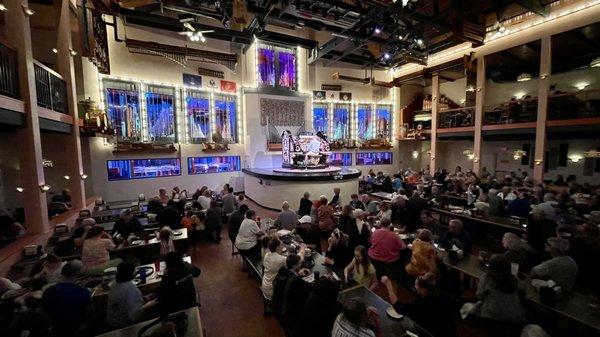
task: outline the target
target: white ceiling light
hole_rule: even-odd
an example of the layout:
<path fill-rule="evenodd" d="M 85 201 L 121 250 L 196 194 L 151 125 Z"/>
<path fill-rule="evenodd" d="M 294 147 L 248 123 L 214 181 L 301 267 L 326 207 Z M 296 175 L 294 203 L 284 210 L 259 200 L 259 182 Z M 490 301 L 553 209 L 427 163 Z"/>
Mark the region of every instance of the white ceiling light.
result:
<path fill-rule="evenodd" d="M 590 67 L 600 67 L 600 57 L 595 58 L 590 64 Z"/>
<path fill-rule="evenodd" d="M 517 81 L 519 82 L 523 82 L 528 81 L 532 79 L 532 75 L 528 73 L 523 73 L 517 77 Z"/>

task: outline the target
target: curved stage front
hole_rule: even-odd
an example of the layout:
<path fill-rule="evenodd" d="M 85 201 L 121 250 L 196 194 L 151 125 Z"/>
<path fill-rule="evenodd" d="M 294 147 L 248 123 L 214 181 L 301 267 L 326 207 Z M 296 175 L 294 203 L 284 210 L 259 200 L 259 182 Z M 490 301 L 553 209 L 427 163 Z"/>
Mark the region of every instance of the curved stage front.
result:
<path fill-rule="evenodd" d="M 280 210 L 283 201 L 289 201 L 292 210 L 298 210 L 300 200 L 305 192 L 309 192 L 311 200 L 317 199 L 321 195 L 325 195 L 329 200 L 333 195 L 333 188 L 338 186 L 341 190 L 341 196 L 344 203 L 349 202 L 351 193 L 357 193 L 359 184 L 358 180 L 362 173 L 359 169 L 347 168 L 338 169 L 332 167 L 332 169 L 326 171 L 300 170 L 293 170 L 281 172 L 280 169 L 256 168 L 250 168 L 241 170 L 245 173 L 244 184 L 244 193 L 251 199 L 258 204 L 264 207 L 276 210 Z"/>

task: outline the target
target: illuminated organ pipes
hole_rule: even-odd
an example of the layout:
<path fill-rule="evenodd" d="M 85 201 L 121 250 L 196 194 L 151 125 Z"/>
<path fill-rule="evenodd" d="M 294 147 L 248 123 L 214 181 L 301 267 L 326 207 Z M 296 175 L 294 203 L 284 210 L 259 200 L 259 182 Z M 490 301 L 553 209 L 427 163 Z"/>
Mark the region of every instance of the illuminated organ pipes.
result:
<path fill-rule="evenodd" d="M 167 141 L 172 142 L 176 141 L 175 124 L 174 92 L 172 88 L 163 88 L 149 87 L 149 92 L 146 93 L 146 97 L 148 124 L 148 133 L 151 141 Z"/>
<path fill-rule="evenodd" d="M 141 119 L 139 105 L 139 98 L 137 89 L 133 83 L 122 83 L 116 82 L 110 83 L 111 87 L 107 87 L 105 91 L 108 122 L 110 126 L 114 129 L 117 136 L 125 139 L 136 140 L 141 139 Z"/>
<path fill-rule="evenodd" d="M 189 91 L 186 99 L 187 103 L 187 115 L 189 127 L 189 138 L 192 143 L 198 143 L 207 140 L 210 136 L 210 108 L 209 93 Z"/>

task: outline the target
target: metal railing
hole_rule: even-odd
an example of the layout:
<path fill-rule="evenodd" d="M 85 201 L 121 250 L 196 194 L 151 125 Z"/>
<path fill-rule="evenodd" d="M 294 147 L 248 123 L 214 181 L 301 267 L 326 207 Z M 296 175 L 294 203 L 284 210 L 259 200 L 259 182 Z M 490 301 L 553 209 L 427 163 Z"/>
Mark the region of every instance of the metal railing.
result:
<path fill-rule="evenodd" d="M 460 108 L 450 109 L 439 111 L 438 116 L 438 128 L 450 128 L 467 127 L 474 126 L 475 107 L 462 107 Z"/>
<path fill-rule="evenodd" d="M 20 99 L 18 76 L 17 55 L 16 51 L 1 43 L 0 44 L 0 95 L 8 96 L 16 99 Z"/>
<path fill-rule="evenodd" d="M 509 124 L 518 123 L 533 122 L 537 120 L 538 98 L 532 98 L 520 99 L 518 100 L 513 98 L 509 101 L 493 107 L 485 107 L 484 119 L 483 124 L 488 125 Z"/>
<path fill-rule="evenodd" d="M 548 120 L 556 120 L 595 117 L 600 117 L 600 90 L 598 89 L 591 90 L 583 91 L 572 93 L 558 93 L 549 96 L 548 103 Z"/>
<path fill-rule="evenodd" d="M 60 75 L 37 61 L 34 61 L 34 68 L 38 106 L 46 108 L 58 112 L 68 114 L 68 110 L 66 88 L 66 83 Z"/>

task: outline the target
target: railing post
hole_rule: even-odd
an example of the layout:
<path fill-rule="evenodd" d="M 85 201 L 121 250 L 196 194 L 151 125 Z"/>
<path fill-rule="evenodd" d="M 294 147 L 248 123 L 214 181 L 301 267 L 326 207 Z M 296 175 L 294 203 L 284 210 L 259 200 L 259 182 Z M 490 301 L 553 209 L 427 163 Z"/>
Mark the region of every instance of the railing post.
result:
<path fill-rule="evenodd" d="M 59 15 L 57 17 L 57 61 L 58 71 L 62 76 L 66 86 L 66 99 L 65 106 L 66 110 L 73 118 L 72 133 L 68 135 L 65 144 L 65 152 L 68 166 L 67 170 L 70 177 L 68 185 L 71 193 L 72 204 L 74 208 L 79 209 L 86 207 L 86 201 L 84 181 L 81 177 L 84 174 L 82 161 L 79 122 L 77 107 L 77 100 L 75 82 L 75 74 L 73 57 L 71 54 L 72 47 L 70 23 L 69 0 L 54 1 L 56 11 Z"/>
<path fill-rule="evenodd" d="M 28 232 L 34 234 L 47 232 L 49 228 L 46 194 L 41 192 L 40 186 L 45 184 L 42 154 L 41 139 L 37 106 L 37 99 L 29 17 L 23 13 L 22 7 L 28 7 L 28 0 L 8 0 L 4 1 L 10 15 L 3 15 L 11 33 L 6 36 L 9 41 L 16 49 L 17 57 L 18 73 L 21 97 L 25 105 L 25 111 L 26 127 L 17 129 L 17 144 L 19 152 L 20 170 L 20 180 L 17 184 L 24 188 L 22 195 L 22 203 L 24 208 L 27 227 Z"/>

